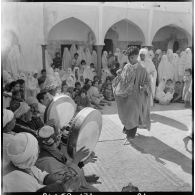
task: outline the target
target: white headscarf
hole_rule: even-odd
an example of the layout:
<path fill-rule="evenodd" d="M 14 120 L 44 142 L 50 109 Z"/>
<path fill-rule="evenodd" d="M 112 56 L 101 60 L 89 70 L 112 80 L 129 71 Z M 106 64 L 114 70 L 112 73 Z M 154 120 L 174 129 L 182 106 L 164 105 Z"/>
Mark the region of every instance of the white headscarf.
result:
<path fill-rule="evenodd" d="M 78 52 L 77 51 L 75 44 L 72 44 L 70 50 L 71 58 L 74 58 L 74 54 Z"/>
<path fill-rule="evenodd" d="M 107 51 L 104 51 L 102 57 L 102 68 L 104 69 L 108 69 L 108 61 L 107 57 L 108 55 Z"/>
<path fill-rule="evenodd" d="M 14 117 L 14 113 L 12 111 L 5 109 L 3 109 L 3 128 L 10 122 L 11 122 Z"/>
<path fill-rule="evenodd" d="M 158 68 L 159 82 L 161 82 L 164 78 L 165 80 L 169 79 L 173 79 L 174 71 L 172 68 L 172 66 L 169 61 L 167 55 L 163 55 L 160 63 Z"/>
<path fill-rule="evenodd" d="M 13 164 L 17 167 L 21 169 L 29 169 L 33 166 L 34 166 L 37 160 L 39 151 L 38 145 L 38 141 L 37 140 L 32 134 L 28 133 L 19 133 L 15 135 L 12 141 L 8 146 L 7 148 L 7 152 L 8 156 Z"/>
<path fill-rule="evenodd" d="M 6 84 L 11 83 L 13 80 L 11 76 L 7 71 L 3 70 L 3 83 Z"/>
<path fill-rule="evenodd" d="M 186 60 L 186 56 L 184 51 L 183 50 L 180 54 L 178 62 L 178 67 L 179 65 L 178 70 L 178 75 L 181 77 L 185 76 L 184 75 Z"/>
<path fill-rule="evenodd" d="M 179 64 L 178 66 L 179 61 L 179 58 L 177 53 L 174 53 L 173 56 L 173 61 L 174 75 L 174 81 L 178 81 L 179 77 L 178 78 L 179 74 L 178 76 L 179 69 Z"/>
<path fill-rule="evenodd" d="M 97 54 L 95 50 L 93 50 L 92 55 L 92 63 L 94 63 L 94 66 L 97 71 Z"/>
<path fill-rule="evenodd" d="M 167 52 L 167 57 L 170 63 L 172 64 L 173 62 L 173 50 L 172 49 L 168 49 Z"/>
<path fill-rule="evenodd" d="M 71 55 L 67 47 L 65 49 L 64 47 L 63 59 L 62 64 L 63 70 L 65 70 L 66 72 L 67 68 L 71 67 Z"/>
<path fill-rule="evenodd" d="M 85 52 L 86 56 L 86 65 L 89 66 L 90 66 L 90 65 L 92 61 L 91 57 L 92 59 L 91 54 L 89 48 L 86 48 Z"/>
<path fill-rule="evenodd" d="M 189 69 L 188 68 L 192 69 L 192 53 L 190 48 L 187 48 L 185 51 L 185 59 L 186 57 L 185 69 Z"/>

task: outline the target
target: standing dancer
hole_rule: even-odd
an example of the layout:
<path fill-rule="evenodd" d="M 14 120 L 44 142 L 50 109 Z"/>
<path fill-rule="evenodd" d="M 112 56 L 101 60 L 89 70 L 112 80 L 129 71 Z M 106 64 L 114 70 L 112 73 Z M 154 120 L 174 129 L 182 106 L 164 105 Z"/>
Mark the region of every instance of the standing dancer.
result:
<path fill-rule="evenodd" d="M 121 121 L 124 126 L 123 132 L 126 134 L 128 139 L 132 139 L 136 136 L 137 128 L 140 127 L 150 129 L 150 104 L 151 84 L 150 77 L 145 68 L 144 69 L 137 60 L 139 52 L 139 49 L 136 47 L 131 47 L 127 50 L 126 54 L 128 57 L 130 63 L 126 64 L 123 69 L 118 71 L 118 75 L 113 81 L 113 90 L 117 104 L 119 117 Z"/>

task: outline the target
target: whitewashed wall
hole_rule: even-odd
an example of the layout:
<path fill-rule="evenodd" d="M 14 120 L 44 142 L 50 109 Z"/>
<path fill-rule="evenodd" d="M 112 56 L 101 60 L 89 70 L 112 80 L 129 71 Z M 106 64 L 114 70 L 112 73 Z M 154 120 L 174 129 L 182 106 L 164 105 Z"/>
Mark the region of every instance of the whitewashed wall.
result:
<path fill-rule="evenodd" d="M 37 69 L 37 70 L 41 70 L 42 66 L 42 58 L 41 43 L 42 45 L 44 41 L 43 32 L 43 4 L 41 3 L 23 3 L 11 2 L 9 3 L 1 3 L 3 4 L 2 15 L 3 15 L 2 20 L 2 25 L 3 29 L 1 30 L 13 29 L 13 30 L 16 34 L 19 40 L 19 44 L 20 44 L 24 60 L 24 64 L 22 65 L 21 65 L 23 70 L 25 71 Z"/>

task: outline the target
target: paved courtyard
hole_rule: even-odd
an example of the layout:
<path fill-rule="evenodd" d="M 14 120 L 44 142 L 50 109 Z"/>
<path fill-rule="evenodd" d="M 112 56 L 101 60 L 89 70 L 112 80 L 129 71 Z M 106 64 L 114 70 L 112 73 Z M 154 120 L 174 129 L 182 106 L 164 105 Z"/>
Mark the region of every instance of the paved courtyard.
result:
<path fill-rule="evenodd" d="M 93 184 L 101 191 L 119 191 L 130 182 L 138 187 L 140 191 L 192 191 L 192 153 L 190 152 L 192 149 L 192 142 L 188 144 L 189 151 L 186 151 L 183 140 L 192 124 L 192 110 L 184 108 L 184 104 L 172 104 L 167 106 L 163 106 L 156 104 L 154 108 L 152 108 L 151 115 L 152 124 L 150 132 L 144 129 L 138 129 L 136 138 L 130 142 L 126 140 L 125 136 L 122 132 L 123 127 L 118 117 L 116 104 L 114 101 L 112 107 L 106 106 L 103 111 L 103 126 L 100 138 L 96 146 L 95 151 L 99 161 L 93 164 L 88 164 L 85 168 L 86 175 L 97 174 L 100 178 L 98 184 Z"/>

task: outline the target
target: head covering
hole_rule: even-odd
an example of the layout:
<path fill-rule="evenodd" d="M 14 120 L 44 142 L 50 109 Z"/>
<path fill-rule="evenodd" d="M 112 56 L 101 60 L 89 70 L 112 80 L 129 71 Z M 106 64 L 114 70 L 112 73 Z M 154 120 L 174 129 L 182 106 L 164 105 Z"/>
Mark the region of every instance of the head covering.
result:
<path fill-rule="evenodd" d="M 173 57 L 174 59 L 173 54 L 173 50 L 172 49 L 168 49 L 167 52 L 167 57 L 170 63 L 172 64 L 173 62 Z"/>
<path fill-rule="evenodd" d="M 154 58 L 154 54 L 153 50 L 149 50 L 148 54 L 150 59 L 153 59 Z"/>
<path fill-rule="evenodd" d="M 156 54 L 160 55 L 162 52 L 160 49 L 158 49 L 155 51 L 155 55 Z"/>
<path fill-rule="evenodd" d="M 21 72 L 19 76 L 19 79 L 21 79 L 25 81 L 27 80 L 25 73 Z"/>
<path fill-rule="evenodd" d="M 20 118 L 23 114 L 27 113 L 30 109 L 30 108 L 27 103 L 23 102 L 20 102 L 20 106 L 14 113 L 16 118 Z"/>
<path fill-rule="evenodd" d="M 3 70 L 3 82 L 4 84 L 11 83 L 13 80 L 11 76 L 7 71 Z"/>
<path fill-rule="evenodd" d="M 38 132 L 38 136 L 41 138 L 48 138 L 52 135 L 53 135 L 55 131 L 54 132 L 54 128 L 48 125 L 46 125 L 42 127 Z"/>
<path fill-rule="evenodd" d="M 187 48 L 185 51 L 185 57 L 186 61 L 185 68 L 188 69 L 186 68 L 191 68 L 192 70 L 192 53 L 190 48 Z"/>
<path fill-rule="evenodd" d="M 21 169 L 28 169 L 32 167 L 36 163 L 38 156 L 38 150 L 39 152 L 38 146 L 38 142 L 37 140 L 32 134 L 28 133 L 19 133 L 15 135 L 11 143 L 8 145 L 7 150 L 7 154 L 13 164 L 17 167 Z"/>
<path fill-rule="evenodd" d="M 147 58 L 148 53 L 148 49 L 146 48 L 141 48 L 139 52 L 138 61 L 141 61 L 140 54 L 144 54 L 145 55 L 145 59 Z M 144 60 L 144 61 L 145 61 L 145 60 Z"/>
<path fill-rule="evenodd" d="M 14 113 L 12 111 L 5 109 L 3 109 L 3 128 L 10 122 L 11 122 L 14 117 Z"/>
<path fill-rule="evenodd" d="M 38 104 L 38 100 L 34 97 L 28 97 L 26 100 L 26 102 L 29 106 L 33 104 Z"/>

